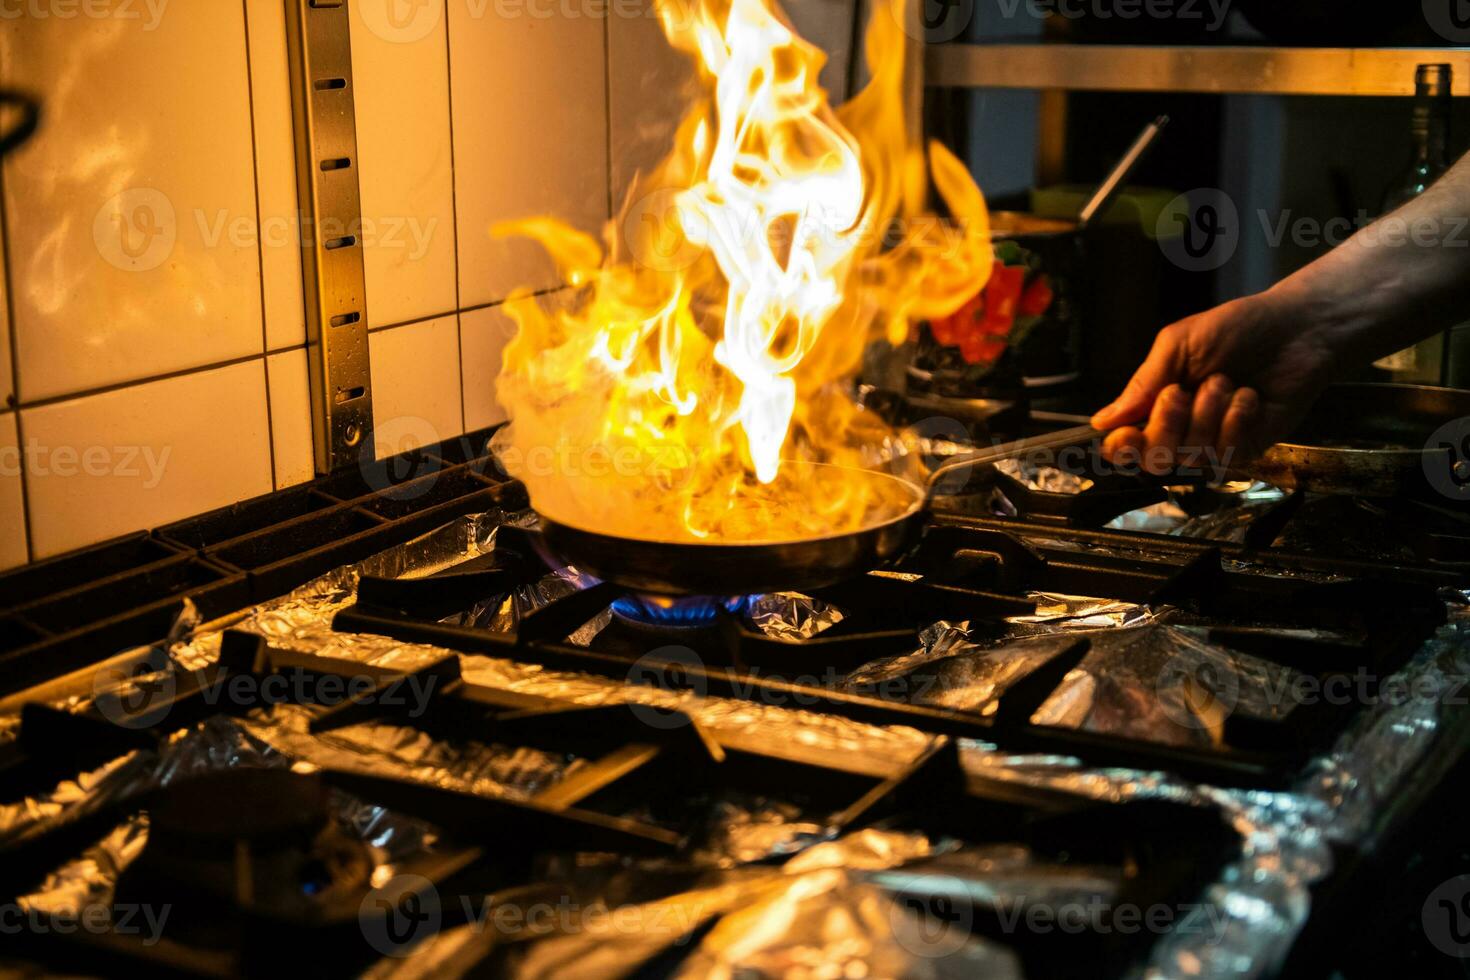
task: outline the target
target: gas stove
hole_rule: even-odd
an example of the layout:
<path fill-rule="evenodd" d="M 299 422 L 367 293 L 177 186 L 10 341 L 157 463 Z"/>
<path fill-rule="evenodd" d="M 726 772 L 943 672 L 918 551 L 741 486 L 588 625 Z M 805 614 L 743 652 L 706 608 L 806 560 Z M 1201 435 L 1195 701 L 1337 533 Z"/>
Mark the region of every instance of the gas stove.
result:
<path fill-rule="evenodd" d="M 894 565 L 814 592 L 677 598 L 638 595 L 559 564 L 542 542 L 522 489 L 496 472 L 483 432 L 2 576 L 0 886 L 18 923 L 17 963 L 106 974 L 146 969 L 207 976 L 276 972 L 282 949 L 317 973 L 544 975 L 592 967 L 608 975 L 948 975 L 1043 976 L 1264 974 L 1342 964 L 1342 930 L 1406 833 L 1423 844 L 1437 793 L 1470 744 L 1470 723 L 1452 695 L 1470 651 L 1455 515 L 1403 506 L 1298 499 L 1260 489 L 1170 491 L 1138 477 L 1085 481 L 1004 466 L 945 503 L 914 552 Z M 1324 505 L 1432 531 L 1320 548 L 1310 534 Z"/>

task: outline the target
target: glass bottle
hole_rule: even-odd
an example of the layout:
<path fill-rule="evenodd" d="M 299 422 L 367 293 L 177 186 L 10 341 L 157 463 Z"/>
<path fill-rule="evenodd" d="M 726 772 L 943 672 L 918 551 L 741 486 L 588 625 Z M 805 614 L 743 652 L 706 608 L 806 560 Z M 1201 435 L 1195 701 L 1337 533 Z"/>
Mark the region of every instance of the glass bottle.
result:
<path fill-rule="evenodd" d="M 1417 66 L 1411 137 L 1411 154 L 1408 169 L 1386 189 L 1380 213 L 1387 214 L 1425 192 L 1450 166 L 1448 155 L 1452 90 L 1452 67 L 1448 64 L 1426 64 Z M 1387 371 L 1395 382 L 1439 385 L 1449 381 L 1449 330 L 1374 362 L 1374 366 Z"/>

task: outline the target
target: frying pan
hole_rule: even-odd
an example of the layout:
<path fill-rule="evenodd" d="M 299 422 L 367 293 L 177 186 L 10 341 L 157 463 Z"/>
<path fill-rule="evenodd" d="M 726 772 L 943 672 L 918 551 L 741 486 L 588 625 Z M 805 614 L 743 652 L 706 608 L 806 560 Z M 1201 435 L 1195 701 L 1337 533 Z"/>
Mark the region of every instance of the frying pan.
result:
<path fill-rule="evenodd" d="M 716 543 L 655 541 L 610 535 L 561 521 L 538 509 L 544 540 L 557 557 L 596 577 L 641 592 L 668 595 L 742 595 L 823 587 L 881 566 L 911 550 L 922 534 L 932 499 L 948 475 L 1028 450 L 1052 449 L 1071 445 L 1097 433 L 1086 428 L 1066 430 L 1006 444 L 979 452 L 953 457 L 931 471 L 923 488 L 889 473 L 818 463 L 795 464 L 843 471 L 844 479 L 886 486 L 911 502 L 901 512 L 856 531 L 784 541 Z"/>
<path fill-rule="evenodd" d="M 667 595 L 735 595 L 820 588 L 883 565 L 910 551 L 921 536 L 932 500 L 948 476 L 963 469 L 1038 450 L 1057 449 L 1089 442 L 1101 434 L 1086 425 L 950 458 L 930 472 L 924 488 L 885 473 L 844 467 L 846 479 L 896 483 L 911 502 L 901 513 L 853 532 L 785 541 L 720 543 L 672 542 L 626 538 L 590 530 L 539 512 L 545 542 L 560 558 L 597 577 L 637 591 Z M 1450 420 L 1470 417 L 1470 391 L 1409 385 L 1345 384 L 1329 387 L 1290 441 L 1271 446 L 1260 458 L 1237 473 L 1288 489 L 1367 496 L 1422 493 L 1430 473 L 1454 474 L 1469 483 L 1470 467 L 1448 447 L 1426 445 L 1437 429 Z"/>
<path fill-rule="evenodd" d="M 1417 385 L 1356 383 L 1332 385 L 1325 391 L 1289 440 L 1271 446 L 1245 470 L 1251 477 L 1281 488 L 1320 493 L 1384 498 L 1402 496 L 1423 497 L 1440 494 L 1443 488 L 1470 483 L 1470 463 L 1452 447 L 1431 439 L 1443 425 L 1457 419 L 1470 419 L 1470 391 Z"/>

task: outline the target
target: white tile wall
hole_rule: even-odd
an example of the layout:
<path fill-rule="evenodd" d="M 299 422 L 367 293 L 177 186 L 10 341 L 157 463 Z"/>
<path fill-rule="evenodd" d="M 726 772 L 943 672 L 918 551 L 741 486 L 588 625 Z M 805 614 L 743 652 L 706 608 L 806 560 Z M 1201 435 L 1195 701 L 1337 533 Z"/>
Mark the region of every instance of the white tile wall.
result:
<path fill-rule="evenodd" d="M 122 388 L 20 411 L 27 452 L 26 477 L 34 557 L 45 557 L 134 530 L 146 529 L 272 490 L 265 376 L 258 360 Z"/>
<path fill-rule="evenodd" d="M 456 308 L 453 195 L 449 125 L 448 47 L 443 0 L 406 3 L 401 0 L 352 0 L 351 7 L 353 70 L 369 327 L 377 327 L 449 312 Z"/>
<path fill-rule="evenodd" d="M 652 16 L 653 0 L 641 0 L 640 17 L 614 16 L 609 19 L 609 95 L 612 203 L 615 212 L 621 213 L 629 189 L 637 173 L 646 173 L 669 153 L 676 126 L 688 109 L 695 86 L 695 69 L 688 58 L 668 45 L 658 18 Z"/>
<path fill-rule="evenodd" d="M 597 234 L 608 215 L 607 129 L 604 68 L 605 20 L 589 16 L 535 16 L 537 5 L 476 0 L 451 0 L 449 7 L 450 68 L 461 301 L 466 307 L 501 301 L 515 287 L 549 288 L 559 284 L 540 248 L 524 240 L 491 240 L 489 230 L 494 223 L 513 218 L 555 213 L 587 231 Z"/>
<path fill-rule="evenodd" d="M 6 276 L 2 274 L 5 267 L 5 257 L 3 235 L 0 235 L 0 412 L 10 407 L 14 397 L 11 349 L 11 335 L 9 319 L 9 306 L 6 294 Z"/>
<path fill-rule="evenodd" d="M 45 120 L 32 141 L 3 161 L 11 278 L 21 400 L 49 398 L 262 352 L 262 327 L 244 13 L 240 3 L 215 2 L 164 5 L 108 5 L 113 17 L 30 16 L 0 19 L 0 81 L 45 95 Z"/>
<path fill-rule="evenodd" d="M 246 0 L 252 106 L 254 124 L 256 179 L 260 218 L 261 281 L 267 349 L 273 351 L 305 344 L 305 326 L 293 132 L 289 123 L 291 110 L 284 5 L 281 0 Z"/>
<path fill-rule="evenodd" d="M 462 349 L 462 380 L 466 430 L 482 428 L 505 421 L 506 415 L 495 399 L 495 381 L 500 369 L 502 350 L 514 335 L 515 325 L 505 313 L 512 303 L 461 313 Z M 514 303 L 535 303 L 537 298 L 525 298 Z"/>
<path fill-rule="evenodd" d="M 22 564 L 28 559 L 20 459 L 15 413 L 0 414 L 0 570 Z"/>
<path fill-rule="evenodd" d="M 375 446 L 379 458 L 450 438 L 465 431 L 462 415 L 457 317 L 452 315 L 369 334 L 374 408 Z"/>
<path fill-rule="evenodd" d="M 314 465 L 307 358 L 304 347 L 271 355 L 267 359 L 269 398 L 275 487 L 279 489 L 309 481 L 314 475 Z"/>
<path fill-rule="evenodd" d="M 0 81 L 42 93 L 45 113 L 41 133 L 0 165 L 8 254 L 0 261 L 0 567 L 57 553 L 310 479 L 313 463 L 283 0 L 104 5 L 107 17 L 0 17 Z M 536 247 L 490 240 L 491 223 L 552 213 L 596 234 L 635 172 L 659 160 L 682 110 L 690 68 L 664 44 L 657 22 L 613 3 L 607 19 L 583 8 L 488 0 L 349 0 L 351 17 L 377 447 L 381 456 L 499 422 L 493 382 L 512 327 L 498 303 L 516 286 L 553 290 L 560 285 Z M 803 0 L 793 19 L 836 49 L 845 45 L 847 0 Z M 15 373 L 17 411 L 4 411 Z"/>

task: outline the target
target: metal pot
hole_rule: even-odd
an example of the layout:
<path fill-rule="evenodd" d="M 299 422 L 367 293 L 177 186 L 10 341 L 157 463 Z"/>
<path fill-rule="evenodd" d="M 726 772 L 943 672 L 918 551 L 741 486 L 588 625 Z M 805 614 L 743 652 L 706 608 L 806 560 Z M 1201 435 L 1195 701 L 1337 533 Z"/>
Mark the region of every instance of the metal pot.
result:
<path fill-rule="evenodd" d="M 998 263 L 1010 269 L 1024 269 L 1023 290 L 1041 282 L 1050 293 L 1050 301 L 1038 316 L 1016 316 L 1000 356 L 975 359 L 959 343 L 929 323 L 920 327 L 914 359 L 909 369 L 910 388 L 924 393 L 956 398 L 1011 395 L 1024 388 L 1037 398 L 1068 391 L 1080 375 L 1080 306 L 1081 273 L 1084 266 L 1084 237 L 1078 223 L 1018 212 L 999 211 L 991 214 L 991 236 Z M 982 302 L 992 289 L 989 284 L 979 298 Z"/>

